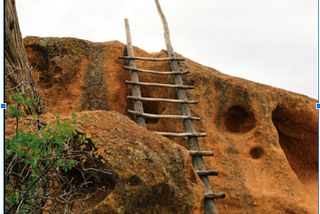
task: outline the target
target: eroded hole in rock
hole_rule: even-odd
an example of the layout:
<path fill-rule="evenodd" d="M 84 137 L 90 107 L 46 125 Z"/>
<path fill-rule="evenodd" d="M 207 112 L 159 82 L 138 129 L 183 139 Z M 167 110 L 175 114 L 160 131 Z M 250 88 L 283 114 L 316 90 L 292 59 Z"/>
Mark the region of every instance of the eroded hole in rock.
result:
<path fill-rule="evenodd" d="M 26 51 L 28 56 L 28 60 L 37 72 L 36 80 L 38 81 L 37 84 L 43 88 L 46 89 L 50 89 L 52 86 L 52 75 L 49 71 L 49 64 L 48 55 L 47 51 L 39 46 L 31 45 L 26 47 Z"/>
<path fill-rule="evenodd" d="M 61 55 L 63 56 L 68 54 L 68 52 L 64 47 L 61 51 Z"/>
<path fill-rule="evenodd" d="M 236 105 L 227 110 L 222 117 L 222 125 L 225 130 L 230 132 L 237 133 L 244 133 L 248 132 L 253 128 L 254 124 L 254 118 L 242 107 L 238 105 Z"/>
<path fill-rule="evenodd" d="M 279 143 L 286 156 L 287 159 L 292 169 L 296 174 L 301 182 L 308 185 L 316 185 L 318 180 L 317 176 L 318 174 L 318 146 L 317 141 L 318 134 L 317 130 L 318 130 L 317 124 L 312 124 L 308 118 L 307 113 L 302 111 L 298 112 L 295 112 L 290 109 L 286 109 L 278 106 L 272 113 L 272 119 L 275 126 L 278 132 L 279 138 Z"/>
<path fill-rule="evenodd" d="M 253 159 L 260 159 L 264 154 L 264 150 L 260 147 L 254 147 L 252 148 L 251 149 L 249 153 L 250 155 Z"/>
<path fill-rule="evenodd" d="M 76 196 L 77 199 L 84 199 L 84 197 L 88 195 L 92 195 L 86 202 L 86 208 L 92 208 L 107 197 L 115 188 L 115 178 L 112 172 L 111 166 L 107 163 L 109 162 L 103 163 L 101 161 L 101 156 L 97 157 L 92 156 L 92 158 L 85 161 L 82 166 L 80 163 L 66 172 L 65 173 L 62 169 L 62 173 L 65 177 L 65 179 L 60 179 L 59 183 L 62 189 L 69 190 L 71 186 L 76 190 L 78 194 Z M 93 150 L 94 145 L 90 139 L 85 139 L 89 141 L 88 142 L 84 151 L 88 152 Z M 74 150 L 80 150 L 80 146 L 76 146 Z M 74 211 L 77 211 L 78 207 L 74 207 Z M 97 170 L 88 170 L 93 167 Z M 83 162 L 79 159 L 77 159 L 78 162 Z M 107 172 L 111 174 L 103 173 Z"/>
<path fill-rule="evenodd" d="M 115 182 L 113 178 L 103 173 L 89 173 L 81 171 L 81 173 L 77 168 L 73 168 L 67 172 L 67 177 L 69 181 L 74 187 L 75 189 L 79 189 L 78 193 L 78 199 L 83 198 L 84 195 L 93 195 L 86 202 L 86 208 L 92 208 L 107 197 L 114 189 L 115 187 Z M 71 187 L 66 187 L 62 186 L 63 189 L 67 189 Z M 87 169 L 90 166 L 86 166 Z M 83 184 L 87 183 L 87 185 L 83 185 Z M 106 188 L 101 188 L 104 186 Z M 98 191 L 96 190 L 101 189 Z M 77 209 L 76 206 L 75 209 Z"/>
<path fill-rule="evenodd" d="M 141 184 L 142 182 L 140 179 L 137 175 L 134 175 L 130 177 L 129 180 L 130 185 L 135 186 L 137 186 Z"/>

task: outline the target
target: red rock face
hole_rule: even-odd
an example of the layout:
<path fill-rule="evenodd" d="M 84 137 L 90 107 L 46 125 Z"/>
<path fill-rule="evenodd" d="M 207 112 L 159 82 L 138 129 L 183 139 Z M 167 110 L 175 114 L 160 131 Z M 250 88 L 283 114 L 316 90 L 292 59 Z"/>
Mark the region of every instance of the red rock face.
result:
<path fill-rule="evenodd" d="M 318 117 L 315 105 L 317 101 L 306 96 L 223 74 L 216 70 L 186 59 L 185 63 L 180 61 L 180 71 L 189 70 L 189 74 L 182 76 L 185 85 L 195 85 L 195 90 L 187 90 L 188 100 L 198 100 L 200 104 L 194 105 L 190 104 L 191 115 L 201 117 L 201 121 L 194 121 L 197 132 L 207 132 L 207 137 L 198 139 L 202 151 L 213 151 L 214 157 L 203 157 L 207 170 L 219 169 L 219 176 L 211 178 L 213 192 L 226 192 L 226 199 L 215 200 L 219 213 L 235 214 L 240 213 L 282 213 L 317 213 L 318 187 L 318 152 Z M 49 112 L 68 113 L 87 110 L 114 110 L 122 114 L 133 107 L 132 100 L 126 100 L 126 96 L 131 94 L 131 87 L 125 84 L 125 80 L 130 80 L 130 71 L 124 70 L 122 66 L 127 65 L 127 61 L 117 59 L 125 54 L 125 45 L 119 42 L 92 43 L 88 41 L 70 38 L 49 38 L 25 37 L 24 42 L 29 61 L 35 66 L 38 62 L 38 82 L 49 99 L 63 101 L 72 101 L 72 103 L 45 101 Z M 147 128 L 154 131 L 175 132 L 184 132 L 182 120 L 146 119 Z M 143 102 L 145 113 L 168 114 L 181 114 L 178 104 Z M 177 98 L 173 89 L 140 86 L 143 97 Z M 137 67 L 143 69 L 163 71 L 171 70 L 168 62 L 154 62 L 136 61 Z M 141 82 L 150 82 L 172 84 L 174 78 L 163 75 L 158 76 L 140 73 L 139 78 Z M 135 56 L 160 58 L 166 56 L 166 51 L 150 54 L 134 46 Z M 170 138 L 175 142 L 188 149 L 187 138 Z M 183 57 L 177 53 L 176 57 Z"/>
<path fill-rule="evenodd" d="M 162 136 L 155 134 L 140 127 L 127 117 L 114 111 L 108 111 L 99 110 L 95 111 L 85 111 L 80 113 L 79 117 L 85 113 L 88 115 L 87 121 L 77 120 L 76 126 L 81 134 L 86 133 L 88 142 L 87 147 L 88 152 L 95 147 L 106 162 L 103 163 L 103 167 L 97 167 L 110 174 L 99 173 L 97 174 L 92 174 L 95 185 L 106 188 L 98 192 L 86 203 L 88 209 L 91 209 L 92 213 L 144 213 L 148 214 L 161 213 L 165 214 L 180 213 L 193 213 L 198 214 L 203 213 L 204 194 L 205 190 L 202 182 L 193 169 L 191 156 L 185 148 Z M 6 122 L 6 138 L 11 138 L 15 131 L 16 119 L 8 119 Z M 41 116 L 40 120 L 44 123 L 50 122 L 54 123 L 54 115 L 49 113 Z M 20 121 L 20 126 L 24 129 L 32 117 L 24 118 Z M 75 170 L 70 170 L 70 177 L 81 177 L 79 171 Z M 72 114 L 65 114 L 60 117 L 62 122 L 72 117 Z M 54 188 L 61 188 L 58 183 Z M 96 166 L 92 164 L 89 168 Z M 29 127 L 29 131 L 33 130 Z M 89 193 L 93 193 L 92 189 Z"/>

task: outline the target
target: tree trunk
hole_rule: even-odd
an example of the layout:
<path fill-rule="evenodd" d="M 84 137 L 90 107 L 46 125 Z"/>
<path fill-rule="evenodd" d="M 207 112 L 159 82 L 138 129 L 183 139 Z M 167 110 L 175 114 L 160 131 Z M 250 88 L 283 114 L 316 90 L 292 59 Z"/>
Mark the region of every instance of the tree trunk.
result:
<path fill-rule="evenodd" d="M 27 58 L 26 52 L 24 47 L 19 25 L 19 23 L 15 4 L 15 0 L 5 0 L 5 33 L 4 37 L 5 61 L 5 101 L 9 107 L 10 103 L 9 99 L 14 93 L 18 91 L 22 92 L 25 97 L 36 98 L 41 98 L 38 90 L 34 79 L 31 73 L 31 69 L 28 63 Z M 38 105 L 38 108 L 34 105 L 29 108 L 25 110 L 26 114 L 42 114 L 46 113 L 45 107 Z"/>

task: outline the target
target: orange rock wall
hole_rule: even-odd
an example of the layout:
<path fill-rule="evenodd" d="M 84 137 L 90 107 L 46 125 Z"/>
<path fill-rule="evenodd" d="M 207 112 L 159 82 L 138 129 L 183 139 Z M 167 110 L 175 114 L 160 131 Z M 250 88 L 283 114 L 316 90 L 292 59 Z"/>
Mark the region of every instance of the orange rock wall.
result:
<path fill-rule="evenodd" d="M 163 214 L 182 213 L 186 213 L 199 214 L 204 212 L 203 206 L 204 200 L 203 196 L 205 191 L 204 185 L 193 169 L 191 157 L 185 148 L 162 136 L 156 135 L 151 131 L 145 130 L 132 121 L 127 117 L 115 111 L 107 111 L 99 110 L 95 111 L 85 111 L 81 112 L 76 120 L 77 131 L 81 134 L 86 134 L 88 142 L 85 149 L 90 152 L 95 146 L 95 151 L 99 150 L 99 156 L 94 155 L 97 159 L 84 162 L 86 168 L 90 168 L 94 167 L 108 173 L 92 173 L 89 181 L 94 182 L 94 187 L 106 187 L 95 194 L 86 202 L 86 206 L 93 214 L 102 213 L 108 214 L 115 213 L 139 213 L 150 214 L 159 213 Z M 6 119 L 6 138 L 11 138 L 15 132 L 16 118 Z M 40 116 L 40 121 L 45 124 L 48 122 L 54 124 L 55 120 L 53 114 L 49 113 Z M 25 129 L 33 117 L 29 116 L 20 120 L 19 127 Z M 69 170 L 70 179 L 81 177 L 79 170 Z M 71 118 L 72 114 L 64 114 L 60 117 L 62 123 Z M 96 189 L 91 189 L 89 184 L 89 187 L 84 187 L 84 195 L 93 193 Z M 85 112 L 88 117 L 86 120 L 79 119 Z M 26 130 L 38 133 L 34 126 Z M 54 188 L 61 188 L 57 182 Z M 101 159 L 106 160 L 102 164 Z M 73 213 L 78 213 L 75 209 Z"/>
<path fill-rule="evenodd" d="M 199 139 L 201 150 L 214 152 L 214 157 L 203 157 L 207 170 L 219 169 L 219 176 L 211 178 L 211 185 L 214 192 L 226 192 L 226 199 L 215 200 L 220 214 L 257 213 L 309 213 L 317 213 L 318 188 L 317 184 L 318 174 L 318 145 L 317 141 L 318 131 L 318 117 L 315 105 L 317 101 L 306 96 L 223 74 L 216 70 L 186 59 L 185 63 L 180 61 L 180 71 L 189 70 L 189 74 L 183 76 L 184 85 L 195 85 L 195 90 L 187 90 L 188 100 L 199 100 L 199 105 L 189 105 L 193 116 L 201 116 L 201 121 L 194 121 L 197 132 L 207 132 L 207 137 Z M 117 41 L 97 43 L 71 38 L 51 38 L 25 37 L 24 42 L 29 61 L 39 70 L 35 72 L 39 84 L 43 89 L 42 94 L 47 95 L 47 99 L 62 101 L 73 101 L 70 103 L 45 101 L 48 112 L 65 113 L 89 110 L 114 110 L 125 115 L 128 109 L 133 109 L 132 100 L 126 100 L 126 96 L 131 94 L 131 87 L 125 84 L 125 80 L 130 80 L 130 71 L 122 69 L 124 65 L 128 65 L 128 61 L 117 59 L 125 54 L 125 45 Z M 172 132 L 184 132 L 182 120 L 146 119 L 148 130 Z M 144 102 L 145 113 L 170 114 L 180 114 L 179 104 Z M 175 91 L 171 89 L 141 86 L 142 97 L 176 98 Z M 171 70 L 168 62 L 156 62 L 136 61 L 137 68 L 161 71 Z M 140 73 L 139 77 L 141 82 L 173 83 L 173 78 L 165 75 L 154 75 Z M 166 50 L 150 54 L 134 46 L 135 56 L 160 58 L 166 56 Z M 170 138 L 188 149 L 187 138 Z"/>

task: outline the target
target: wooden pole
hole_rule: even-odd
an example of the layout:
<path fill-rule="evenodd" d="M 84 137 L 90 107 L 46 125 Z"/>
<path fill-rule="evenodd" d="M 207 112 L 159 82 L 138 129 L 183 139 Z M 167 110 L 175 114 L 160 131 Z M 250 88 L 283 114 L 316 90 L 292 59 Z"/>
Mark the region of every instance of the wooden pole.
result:
<path fill-rule="evenodd" d="M 214 176 L 218 175 L 218 171 L 216 170 L 211 170 L 209 171 L 196 171 L 199 176 Z"/>
<path fill-rule="evenodd" d="M 174 51 L 172 45 L 171 46 L 170 35 L 167 21 L 163 13 L 158 0 L 155 0 L 155 1 L 157 8 L 159 14 L 163 24 L 164 32 L 164 36 L 167 49 L 168 53 L 168 55 L 170 58 L 174 57 Z"/>
<path fill-rule="evenodd" d="M 195 155 L 200 156 L 213 156 L 213 152 L 211 151 L 189 151 L 190 155 L 197 156 Z"/>
<path fill-rule="evenodd" d="M 155 0 L 156 5 L 161 19 L 163 24 L 165 41 L 167 48 L 168 56 L 171 58 L 175 57 L 173 48 L 171 44 L 168 25 L 165 17 L 162 11 L 158 0 Z M 218 214 L 214 199 L 206 198 L 204 204 L 205 214 Z M 202 156 L 192 156 L 193 166 L 196 171 L 206 171 L 203 160 Z M 192 136 L 188 138 L 189 150 L 200 151 L 200 148 L 197 137 Z M 192 120 L 186 118 L 183 123 L 185 127 L 186 132 L 191 133 L 195 133 L 195 129 Z M 199 178 L 203 181 L 205 188 L 205 193 L 212 193 L 211 187 L 207 176 L 202 176 Z M 180 106 L 182 115 L 191 116 L 191 112 L 187 103 L 181 103 Z M 176 88 L 177 95 L 179 100 L 186 100 L 187 98 L 185 91 L 180 88 Z M 177 61 L 171 60 L 170 63 L 172 71 L 177 72 L 175 71 L 180 71 Z M 181 75 L 174 75 L 174 80 L 176 85 L 183 85 Z"/>
<path fill-rule="evenodd" d="M 130 30 L 129 26 L 128 19 L 125 19 L 125 24 L 127 43 L 127 52 L 129 57 L 134 57 L 133 47 L 132 44 Z M 142 102 L 141 100 L 134 100 L 134 110 L 141 113 L 144 113 Z M 141 97 L 141 95 L 140 86 L 136 84 L 137 85 L 132 85 L 132 93 L 134 97 L 142 98 Z M 143 116 L 136 115 L 135 118 L 137 124 L 145 129 L 146 129 L 146 127 L 145 120 Z M 138 74 L 137 71 L 133 70 L 131 70 L 131 81 L 135 82 L 139 82 Z M 130 67 L 137 68 L 134 59 L 130 59 L 129 61 Z"/>
<path fill-rule="evenodd" d="M 137 57 L 121 56 L 117 57 L 120 59 L 131 59 L 140 60 L 155 61 L 167 61 L 172 60 L 174 59 L 168 58 L 153 58 Z M 176 58 L 173 60 L 180 61 L 185 61 L 185 59 L 183 58 Z"/>
<path fill-rule="evenodd" d="M 225 193 L 223 192 L 219 193 L 205 193 L 205 198 L 225 198 Z"/>
<path fill-rule="evenodd" d="M 148 73 L 153 74 L 167 75 L 180 74 L 178 75 L 184 74 L 188 74 L 189 72 L 190 71 L 178 72 L 174 72 L 170 71 L 168 72 L 164 71 L 160 71 L 159 73 L 159 71 L 147 70 L 135 68 L 130 67 L 126 66 L 123 66 L 124 69 L 137 71 L 140 72 Z"/>
<path fill-rule="evenodd" d="M 127 96 L 127 99 L 129 99 L 143 101 L 150 101 L 167 102 L 180 103 L 184 103 L 197 104 L 198 102 L 199 101 L 188 100 L 190 101 L 186 100 L 179 100 L 173 99 L 157 98 L 153 98 L 143 97 Z"/>
<path fill-rule="evenodd" d="M 180 115 L 162 115 L 156 114 L 142 113 L 130 110 L 128 110 L 127 113 L 130 114 L 137 115 L 150 118 L 154 118 L 167 119 L 187 119 L 196 120 L 200 120 L 200 117 L 191 117 Z"/>
<path fill-rule="evenodd" d="M 139 85 L 152 86 L 160 87 L 175 88 L 193 89 L 194 89 L 194 86 L 181 86 L 169 84 L 165 84 L 153 83 L 140 82 L 138 83 L 130 81 L 125 81 L 126 84 L 130 84 L 134 85 L 135 84 Z"/>
<path fill-rule="evenodd" d="M 206 133 L 177 133 L 161 132 L 154 132 L 156 133 L 164 136 L 173 137 L 187 137 L 192 136 L 201 137 L 205 137 L 206 135 Z"/>

